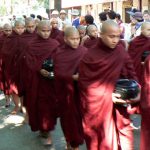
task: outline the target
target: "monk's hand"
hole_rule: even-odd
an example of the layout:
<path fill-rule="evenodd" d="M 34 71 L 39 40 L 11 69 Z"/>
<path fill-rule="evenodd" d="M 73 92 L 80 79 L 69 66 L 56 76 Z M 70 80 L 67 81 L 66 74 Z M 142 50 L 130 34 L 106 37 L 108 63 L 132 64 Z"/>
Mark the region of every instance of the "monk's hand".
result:
<path fill-rule="evenodd" d="M 112 93 L 112 101 L 116 104 L 127 104 L 127 101 L 122 99 L 121 100 L 121 95 L 117 93 Z"/>
<path fill-rule="evenodd" d="M 44 69 L 41 69 L 40 71 L 41 75 L 48 78 L 49 76 L 49 72 Z"/>
<path fill-rule="evenodd" d="M 73 80 L 77 81 L 79 77 L 79 76 L 78 72 L 77 74 L 72 75 Z"/>

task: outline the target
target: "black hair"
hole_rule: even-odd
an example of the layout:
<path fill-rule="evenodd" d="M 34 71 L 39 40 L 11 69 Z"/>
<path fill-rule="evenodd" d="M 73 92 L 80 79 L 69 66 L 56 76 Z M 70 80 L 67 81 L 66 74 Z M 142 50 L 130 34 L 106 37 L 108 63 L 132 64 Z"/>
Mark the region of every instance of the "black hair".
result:
<path fill-rule="evenodd" d="M 31 16 L 34 20 L 35 16 L 34 14 L 30 14 L 30 18 Z"/>
<path fill-rule="evenodd" d="M 121 18 L 120 14 L 117 13 L 116 15 L 116 19 L 117 17 L 119 21 Z"/>
<path fill-rule="evenodd" d="M 93 24 L 94 23 L 94 19 L 93 16 L 90 15 L 86 15 L 85 18 L 85 22 L 88 24 Z"/>
<path fill-rule="evenodd" d="M 106 12 L 102 12 L 100 13 L 99 14 L 99 19 L 102 21 L 106 21 L 107 19 Z"/>
<path fill-rule="evenodd" d="M 42 16 L 41 15 L 37 15 L 37 18 L 41 21 L 42 20 Z"/>
<path fill-rule="evenodd" d="M 110 10 L 110 12 L 109 10 L 107 14 L 110 19 L 114 20 L 116 17 L 116 12 L 112 10 Z"/>

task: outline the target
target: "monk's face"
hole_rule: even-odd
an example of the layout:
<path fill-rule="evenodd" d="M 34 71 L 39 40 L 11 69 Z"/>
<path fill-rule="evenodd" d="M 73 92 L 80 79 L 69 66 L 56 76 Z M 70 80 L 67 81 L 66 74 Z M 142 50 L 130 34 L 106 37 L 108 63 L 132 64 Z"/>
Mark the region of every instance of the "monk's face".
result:
<path fill-rule="evenodd" d="M 48 26 L 43 26 L 39 28 L 38 28 L 37 32 L 39 36 L 43 38 L 44 39 L 48 39 L 50 35 L 51 31 L 51 28 Z"/>
<path fill-rule="evenodd" d="M 10 36 L 12 32 L 12 28 L 11 27 L 7 27 L 3 29 L 3 31 L 6 36 Z"/>
<path fill-rule="evenodd" d="M 89 33 L 90 36 L 97 38 L 98 36 L 98 30 L 95 26 L 95 28 L 91 28 L 88 33 Z"/>
<path fill-rule="evenodd" d="M 51 24 L 52 28 L 57 29 L 58 27 L 58 21 L 59 20 L 56 19 L 52 20 Z"/>
<path fill-rule="evenodd" d="M 106 31 L 103 33 L 101 33 L 101 38 L 104 44 L 110 48 L 113 48 L 111 49 L 115 48 L 118 43 L 120 39 L 120 29 L 116 27 L 114 27 L 108 26 L 107 31 Z"/>
<path fill-rule="evenodd" d="M 29 33 L 33 33 L 34 32 L 36 27 L 35 22 L 28 22 L 26 25 L 26 29 Z"/>
<path fill-rule="evenodd" d="M 24 33 L 25 29 L 25 26 L 20 24 L 21 25 L 17 25 L 14 27 L 14 31 L 18 34 L 20 35 Z"/>
<path fill-rule="evenodd" d="M 146 25 L 144 29 L 141 31 L 144 36 L 150 38 L 150 25 Z"/>
<path fill-rule="evenodd" d="M 69 36 L 64 38 L 65 42 L 71 47 L 75 49 L 78 48 L 80 41 L 80 37 L 79 33 L 75 33 Z"/>
<path fill-rule="evenodd" d="M 81 39 L 82 38 L 85 36 L 86 31 L 84 30 L 82 30 L 78 29 Z"/>

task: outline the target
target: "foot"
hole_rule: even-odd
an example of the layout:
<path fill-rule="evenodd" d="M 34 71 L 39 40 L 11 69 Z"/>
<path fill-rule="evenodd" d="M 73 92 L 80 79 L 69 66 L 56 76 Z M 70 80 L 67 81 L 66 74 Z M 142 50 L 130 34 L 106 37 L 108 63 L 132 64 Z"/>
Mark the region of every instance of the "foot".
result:
<path fill-rule="evenodd" d="M 66 150 L 79 150 L 79 147 L 74 147 L 76 148 L 71 147 L 71 146 L 68 142 L 66 145 Z"/>
<path fill-rule="evenodd" d="M 41 139 L 43 145 L 47 146 L 51 146 L 52 145 L 52 141 L 51 136 L 49 132 L 44 132 L 40 131 L 40 135 Z"/>
<path fill-rule="evenodd" d="M 12 114 L 14 115 L 18 113 L 19 111 L 19 106 L 15 106 L 15 107 L 11 113 Z"/>

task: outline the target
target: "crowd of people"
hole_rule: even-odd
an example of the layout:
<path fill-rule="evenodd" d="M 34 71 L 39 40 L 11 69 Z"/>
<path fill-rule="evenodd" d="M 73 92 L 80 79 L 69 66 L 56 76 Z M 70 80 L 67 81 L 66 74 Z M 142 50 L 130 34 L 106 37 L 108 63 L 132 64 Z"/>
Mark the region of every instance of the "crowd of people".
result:
<path fill-rule="evenodd" d="M 36 18 L 33 14 L 29 17 L 24 17 L 24 19 L 19 19 L 15 18 L 13 25 L 9 23 L 4 24 L 0 32 L 0 90 L 4 92 L 6 99 L 6 107 L 10 107 L 10 98 L 14 103 L 14 108 L 11 113 L 14 115 L 21 111 L 25 114 L 25 122 L 28 123 L 32 131 L 38 131 L 44 145 L 52 146 L 52 138 L 50 133 L 54 130 L 57 123 L 57 119 L 60 118 L 60 123 L 66 142 L 66 150 L 79 150 L 79 146 L 85 142 L 88 150 L 134 150 L 133 137 L 133 128 L 131 125 L 130 114 L 142 114 L 140 150 L 149 150 L 150 130 L 149 131 L 150 122 L 149 120 L 150 114 L 150 56 L 148 56 L 144 62 L 141 61 L 143 53 L 150 51 L 150 12 L 146 10 L 142 13 L 136 9 L 127 12 L 130 16 L 131 22 L 126 28 L 119 14 L 111 10 L 107 12 L 101 12 L 99 15 L 100 22 L 96 23 L 93 16 L 88 14 L 81 17 L 78 10 L 74 9 L 71 14 L 72 16 L 72 22 L 67 18 L 67 14 L 65 10 L 61 10 L 60 13 L 56 10 L 53 11 L 49 19 L 43 19 L 40 15 Z M 120 79 L 133 79 L 137 81 L 141 87 L 141 91 L 135 99 L 123 100 L 120 95 L 114 92 L 116 83 Z"/>

